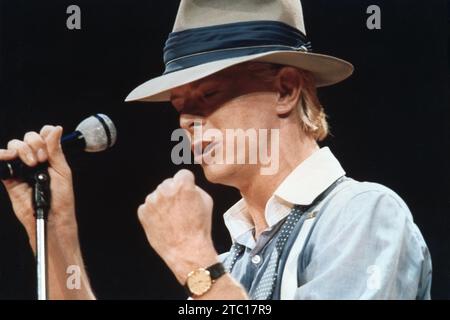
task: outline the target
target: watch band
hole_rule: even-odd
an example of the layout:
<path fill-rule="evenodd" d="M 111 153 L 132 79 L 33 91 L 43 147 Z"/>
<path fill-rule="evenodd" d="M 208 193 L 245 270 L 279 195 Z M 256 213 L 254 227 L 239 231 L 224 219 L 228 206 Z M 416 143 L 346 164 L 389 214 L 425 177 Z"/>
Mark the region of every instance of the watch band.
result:
<path fill-rule="evenodd" d="M 221 262 L 214 264 L 204 269 L 205 270 L 209 272 L 211 280 L 211 284 L 215 282 L 215 280 L 216 280 L 226 273 L 225 267 Z M 188 285 L 188 281 L 185 282 L 184 286 L 183 286 L 188 296 L 191 297 L 195 294 L 191 291 Z"/>
<path fill-rule="evenodd" d="M 219 262 L 219 263 L 214 264 L 207 268 L 206 268 L 210 273 L 211 278 L 213 281 L 217 279 L 221 276 L 226 272 L 225 268 L 223 264 Z"/>

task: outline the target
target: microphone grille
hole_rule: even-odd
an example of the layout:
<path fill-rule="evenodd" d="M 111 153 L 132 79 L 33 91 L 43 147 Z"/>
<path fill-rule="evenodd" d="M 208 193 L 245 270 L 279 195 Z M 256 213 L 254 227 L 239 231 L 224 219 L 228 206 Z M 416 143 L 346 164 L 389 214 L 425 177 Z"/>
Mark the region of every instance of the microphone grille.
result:
<path fill-rule="evenodd" d="M 113 146 L 117 139 L 117 131 L 115 126 L 111 119 L 107 116 L 103 114 L 96 114 L 89 117 L 84 120 L 77 126 L 76 130 L 81 133 L 85 141 L 86 146 L 85 151 L 90 152 L 97 152 L 105 150 Z"/>

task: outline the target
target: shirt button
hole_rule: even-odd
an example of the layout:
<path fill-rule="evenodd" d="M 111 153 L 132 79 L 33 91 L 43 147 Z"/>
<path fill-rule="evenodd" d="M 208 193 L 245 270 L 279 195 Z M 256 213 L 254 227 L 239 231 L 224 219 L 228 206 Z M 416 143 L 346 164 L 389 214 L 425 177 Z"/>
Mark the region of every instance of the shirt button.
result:
<path fill-rule="evenodd" d="M 254 255 L 256 256 L 253 256 L 251 260 L 253 262 L 251 263 L 258 264 L 261 262 L 261 257 L 258 255 Z"/>

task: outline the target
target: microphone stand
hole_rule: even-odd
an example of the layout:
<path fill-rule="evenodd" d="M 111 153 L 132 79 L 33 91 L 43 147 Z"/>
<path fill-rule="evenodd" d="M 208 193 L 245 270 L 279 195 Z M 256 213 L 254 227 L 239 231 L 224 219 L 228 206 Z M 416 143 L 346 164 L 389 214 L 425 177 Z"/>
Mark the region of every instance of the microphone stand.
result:
<path fill-rule="evenodd" d="M 50 209 L 51 192 L 50 189 L 50 177 L 47 168 L 42 166 L 35 169 L 32 173 L 30 182 L 33 188 L 33 204 L 35 212 L 36 222 L 36 252 L 37 274 L 37 296 L 38 300 L 47 300 L 47 271 L 46 236 L 46 225 L 48 213 Z"/>

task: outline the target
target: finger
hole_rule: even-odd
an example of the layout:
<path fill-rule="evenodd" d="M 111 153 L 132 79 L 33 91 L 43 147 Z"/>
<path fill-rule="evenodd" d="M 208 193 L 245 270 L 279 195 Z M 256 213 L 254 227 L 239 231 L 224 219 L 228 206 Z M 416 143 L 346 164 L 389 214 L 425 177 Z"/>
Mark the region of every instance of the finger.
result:
<path fill-rule="evenodd" d="M 61 174 L 65 174 L 69 170 L 70 170 L 63 152 L 61 145 L 61 138 L 63 130 L 61 126 L 57 126 L 47 130 L 49 132 L 43 132 L 47 134 L 45 141 L 47 146 L 48 156 L 48 161 L 51 166 Z"/>
<path fill-rule="evenodd" d="M 0 161 L 9 161 L 14 159 L 18 157 L 18 155 L 17 150 L 4 149 L 0 149 Z"/>
<path fill-rule="evenodd" d="M 190 170 L 184 169 L 182 169 L 176 173 L 173 179 L 173 181 L 177 184 L 182 185 L 180 184 L 189 185 L 195 185 L 195 178 L 193 174 Z"/>
<path fill-rule="evenodd" d="M 47 149 L 46 144 L 44 140 L 38 133 L 34 132 L 29 132 L 25 134 L 24 138 L 24 142 L 29 145 L 32 150 L 37 157 L 37 160 L 42 163 L 47 161 Z"/>
<path fill-rule="evenodd" d="M 197 185 L 195 188 L 202 198 L 205 204 L 206 204 L 212 208 L 213 204 L 213 200 L 211 196 L 205 191 L 199 187 Z"/>
<path fill-rule="evenodd" d="M 41 128 L 40 134 L 43 138 L 45 140 L 48 136 L 56 127 L 56 126 L 49 125 L 45 125 L 45 126 Z"/>
<path fill-rule="evenodd" d="M 8 142 L 8 149 L 12 150 L 16 150 L 19 157 L 26 165 L 31 166 L 31 167 L 36 165 L 37 163 L 36 156 L 31 148 L 25 142 L 15 139 Z"/>
<path fill-rule="evenodd" d="M 157 187 L 157 191 L 164 196 L 169 196 L 169 197 L 174 195 L 176 191 L 176 188 L 174 182 L 172 178 L 170 178 L 165 180 Z"/>
<path fill-rule="evenodd" d="M 138 209 L 137 214 L 138 212 L 138 218 L 142 225 L 143 223 L 144 225 L 145 219 L 145 212 L 146 212 L 145 208 L 145 204 L 143 204 L 139 206 Z"/>
<path fill-rule="evenodd" d="M 156 203 L 157 201 L 157 193 L 156 191 L 151 193 L 146 197 L 145 202 L 145 204 L 152 205 Z"/>

